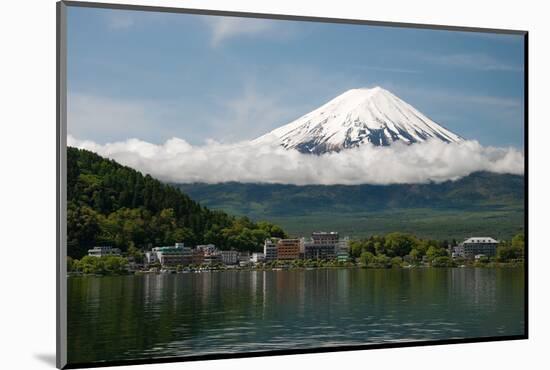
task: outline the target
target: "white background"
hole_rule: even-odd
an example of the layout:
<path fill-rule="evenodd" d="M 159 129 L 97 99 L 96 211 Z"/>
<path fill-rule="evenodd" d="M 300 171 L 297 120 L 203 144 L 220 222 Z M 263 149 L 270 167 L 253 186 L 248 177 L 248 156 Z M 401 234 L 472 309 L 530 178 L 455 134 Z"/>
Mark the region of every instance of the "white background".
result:
<path fill-rule="evenodd" d="M 0 365 L 3 369 L 21 368 L 28 369 L 53 368 L 55 355 L 55 171 L 55 0 L 3 1 L 0 26 L 0 62 L 2 98 L 0 111 L 2 178 L 0 182 L 0 247 L 2 251 L 0 321 L 1 348 Z M 526 341 L 501 342 L 274 357 L 159 365 L 135 366 L 131 369 L 214 369 L 220 366 L 230 369 L 331 368 L 352 367 L 391 368 L 398 367 L 432 369 L 498 368 L 505 369 L 530 368 L 547 368 L 550 332 L 549 319 L 550 314 L 548 281 L 550 261 L 547 226 L 548 194 L 548 149 L 550 134 L 548 118 L 550 47 L 548 12 L 543 1 L 468 0 L 452 1 L 404 0 L 364 1 L 246 0 L 148 1 L 126 0 L 135 4 L 177 6 L 182 7 L 420 23 L 530 30 L 530 136 L 530 205 L 530 301 L 530 339 Z"/>

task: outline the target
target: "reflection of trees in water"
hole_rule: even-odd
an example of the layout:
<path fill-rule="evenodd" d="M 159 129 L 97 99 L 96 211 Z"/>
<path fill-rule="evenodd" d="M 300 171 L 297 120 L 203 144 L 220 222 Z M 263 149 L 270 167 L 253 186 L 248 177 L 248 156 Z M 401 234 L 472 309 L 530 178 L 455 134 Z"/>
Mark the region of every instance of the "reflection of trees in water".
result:
<path fill-rule="evenodd" d="M 447 338 L 451 336 L 476 336 L 520 333 L 522 316 L 523 272 L 503 269 L 431 269 L 402 270 L 326 269 L 278 271 L 243 271 L 90 278 L 70 278 L 68 299 L 69 319 L 69 361 L 88 361 L 121 359 L 277 348 L 292 348 L 334 344 L 356 344 L 399 339 Z"/>
<path fill-rule="evenodd" d="M 458 304 L 462 305 L 465 309 L 482 309 L 490 312 L 495 310 L 496 296 L 497 292 L 496 285 L 496 269 L 476 268 L 478 269 L 466 268 L 461 269 L 455 269 L 449 270 L 451 289 L 449 289 L 449 295 L 452 295 L 451 299 L 455 300 Z"/>
<path fill-rule="evenodd" d="M 511 330 L 524 325 L 523 315 L 524 299 L 524 281 L 523 268 L 517 273 L 512 273 L 506 268 L 478 268 L 474 269 L 451 269 L 452 293 L 451 302 L 455 309 L 462 314 L 462 320 L 469 322 L 481 322 L 479 329 L 480 335 L 489 336 L 509 334 Z M 516 330 L 513 334 L 522 334 Z"/>

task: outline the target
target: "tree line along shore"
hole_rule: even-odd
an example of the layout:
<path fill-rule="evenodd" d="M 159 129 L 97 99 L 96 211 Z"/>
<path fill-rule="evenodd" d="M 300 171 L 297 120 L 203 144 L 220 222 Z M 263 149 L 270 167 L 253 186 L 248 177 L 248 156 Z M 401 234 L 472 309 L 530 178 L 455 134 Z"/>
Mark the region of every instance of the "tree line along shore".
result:
<path fill-rule="evenodd" d="M 149 265 L 145 268 L 136 266 L 143 266 L 144 256 L 143 250 L 132 246 L 122 256 L 104 256 L 100 257 L 88 256 L 78 259 L 67 257 L 67 270 L 70 275 L 118 275 L 134 273 L 138 274 L 147 273 L 177 273 L 228 270 L 269 270 L 292 269 L 333 268 L 380 268 L 465 267 L 511 267 L 523 265 L 525 244 L 523 233 L 519 233 L 509 240 L 499 242 L 494 256 L 479 255 L 474 258 L 466 258 L 453 255 L 452 250 L 457 245 L 456 241 L 441 241 L 420 239 L 413 235 L 396 232 L 380 236 L 372 236 L 368 238 L 349 241 L 349 258 L 345 260 L 333 259 L 311 259 L 303 258 L 291 260 L 279 260 L 251 262 L 239 265 L 226 265 L 220 262 L 182 265 L 182 264 L 165 268 L 158 262 Z"/>

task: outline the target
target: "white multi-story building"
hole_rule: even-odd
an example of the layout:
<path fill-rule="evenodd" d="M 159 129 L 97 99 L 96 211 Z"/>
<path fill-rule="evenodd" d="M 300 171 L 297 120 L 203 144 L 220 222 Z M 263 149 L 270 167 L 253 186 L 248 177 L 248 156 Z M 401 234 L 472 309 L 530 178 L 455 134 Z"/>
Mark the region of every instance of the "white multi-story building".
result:
<path fill-rule="evenodd" d="M 221 258 L 221 262 L 226 265 L 234 265 L 238 263 L 239 257 L 239 252 L 235 250 L 222 250 L 221 252 L 220 250 Z"/>
<path fill-rule="evenodd" d="M 272 239 L 266 239 L 264 243 L 264 255 L 265 259 L 267 262 L 277 260 L 278 249 L 277 248 L 277 241 L 273 241 Z"/>
<path fill-rule="evenodd" d="M 196 246 L 196 250 L 202 252 L 203 256 L 203 263 L 209 265 L 213 265 L 222 262 L 222 256 L 221 251 L 220 251 L 216 248 L 214 244 L 208 244 L 206 245 L 198 245 Z"/>
<path fill-rule="evenodd" d="M 265 259 L 265 255 L 262 253 L 252 253 L 252 255 L 250 259 L 251 262 L 255 264 L 261 262 L 263 262 Z"/>
<path fill-rule="evenodd" d="M 205 255 L 217 253 L 217 249 L 214 244 L 208 244 L 206 245 L 198 245 L 197 244 L 196 249 L 203 251 L 203 252 Z"/>
<path fill-rule="evenodd" d="M 157 253 L 152 251 L 146 251 L 144 254 L 144 261 L 146 265 L 154 264 L 158 262 Z"/>
<path fill-rule="evenodd" d="M 316 259 L 327 260 L 336 258 L 339 252 L 340 245 L 338 232 L 313 232 L 311 236 L 311 241 L 304 241 L 304 259 Z"/>
<path fill-rule="evenodd" d="M 217 252 L 213 253 L 205 254 L 203 258 L 203 263 L 207 265 L 214 265 L 222 262 L 222 258 L 221 253 Z"/>
<path fill-rule="evenodd" d="M 122 251 L 118 248 L 114 248 L 110 246 L 96 246 L 93 248 L 88 250 L 88 255 L 91 256 L 97 257 L 110 256 L 120 256 L 121 252 Z"/>
<path fill-rule="evenodd" d="M 497 247 L 499 242 L 491 237 L 472 237 L 467 239 L 454 248 L 454 252 L 453 255 L 465 258 L 472 259 L 477 255 L 483 255 L 489 257 L 495 256 Z"/>
<path fill-rule="evenodd" d="M 337 243 L 337 250 L 336 255 L 337 253 L 337 259 L 340 261 L 347 261 L 349 258 L 349 247 L 350 249 L 349 242 L 349 237 L 345 237 Z"/>
<path fill-rule="evenodd" d="M 156 247 L 149 251 L 145 252 L 145 260 L 146 264 L 153 264 L 158 262 L 163 266 L 170 266 L 187 265 L 191 263 L 192 256 L 192 252 L 191 248 L 184 246 L 184 243 L 176 243 L 175 246 L 170 246 Z"/>
<path fill-rule="evenodd" d="M 246 266 L 250 264 L 250 252 L 246 251 L 241 251 L 243 252 L 239 252 L 239 258 L 238 256 L 239 265 L 242 266 Z"/>

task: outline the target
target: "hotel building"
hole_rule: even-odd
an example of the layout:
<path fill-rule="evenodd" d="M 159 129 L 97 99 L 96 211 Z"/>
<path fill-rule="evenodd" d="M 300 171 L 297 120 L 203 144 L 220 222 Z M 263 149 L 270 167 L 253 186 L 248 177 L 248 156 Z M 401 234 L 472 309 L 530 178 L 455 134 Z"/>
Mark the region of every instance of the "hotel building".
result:
<path fill-rule="evenodd" d="M 280 239 L 277 243 L 277 260 L 294 260 L 300 258 L 301 240 L 299 239 Z"/>

